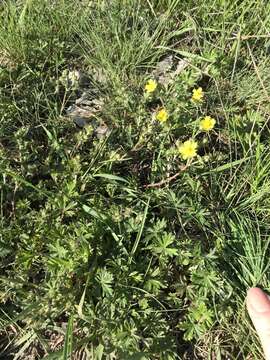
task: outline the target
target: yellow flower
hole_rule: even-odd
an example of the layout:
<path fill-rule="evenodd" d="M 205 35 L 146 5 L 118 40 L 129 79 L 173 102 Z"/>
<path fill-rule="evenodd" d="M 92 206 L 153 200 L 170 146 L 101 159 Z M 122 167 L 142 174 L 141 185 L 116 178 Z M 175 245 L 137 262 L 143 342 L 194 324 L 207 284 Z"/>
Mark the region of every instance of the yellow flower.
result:
<path fill-rule="evenodd" d="M 157 120 L 161 122 L 166 122 L 168 118 L 168 116 L 169 116 L 167 111 L 165 111 L 167 110 L 163 108 L 162 110 L 161 108 L 161 110 L 157 112 L 156 117 Z"/>
<path fill-rule="evenodd" d="M 196 156 L 197 154 L 198 143 L 194 140 L 192 139 L 190 139 L 181 144 L 178 149 L 180 154 L 184 160 L 192 158 Z"/>
<path fill-rule="evenodd" d="M 215 119 L 209 116 L 205 116 L 205 118 L 203 118 L 200 122 L 200 130 L 205 131 L 209 131 L 213 129 L 215 125 L 216 121 Z"/>
<path fill-rule="evenodd" d="M 154 80 L 150 79 L 150 81 L 149 79 L 145 86 L 145 90 L 147 93 L 151 93 L 154 92 L 157 87 L 157 82 Z"/>
<path fill-rule="evenodd" d="M 193 89 L 192 100 L 194 102 L 202 102 L 204 95 L 203 89 L 200 87 L 196 89 Z"/>

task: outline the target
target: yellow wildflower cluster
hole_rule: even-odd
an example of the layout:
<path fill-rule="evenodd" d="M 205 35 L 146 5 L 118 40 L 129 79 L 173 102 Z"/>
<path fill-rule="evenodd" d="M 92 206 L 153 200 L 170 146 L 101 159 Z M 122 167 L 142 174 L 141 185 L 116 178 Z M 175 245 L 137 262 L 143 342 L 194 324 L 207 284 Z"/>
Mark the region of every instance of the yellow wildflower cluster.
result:
<path fill-rule="evenodd" d="M 190 159 L 196 156 L 197 154 L 198 144 L 194 139 L 190 139 L 181 144 L 178 148 L 178 150 L 181 156 L 184 160 Z M 215 125 L 216 121 L 215 119 L 209 116 L 206 116 L 200 121 L 199 126 L 200 130 L 203 131 L 207 132 L 213 129 Z"/>
<path fill-rule="evenodd" d="M 197 155 L 198 146 L 198 142 L 191 138 L 178 146 L 178 150 L 181 157 L 185 160 L 191 159 Z M 200 120 L 199 125 L 199 129 L 202 131 L 207 132 L 213 129 L 216 123 L 215 119 L 209 116 L 205 116 L 204 118 Z M 191 101 L 194 103 L 202 103 L 204 96 L 204 90 L 200 87 L 193 89 L 192 94 Z M 165 123 L 168 119 L 169 115 L 165 108 L 161 108 L 154 116 L 155 119 L 161 123 Z M 157 83 L 155 80 L 149 79 L 145 86 L 146 93 L 151 93 L 155 91 L 157 87 Z"/>

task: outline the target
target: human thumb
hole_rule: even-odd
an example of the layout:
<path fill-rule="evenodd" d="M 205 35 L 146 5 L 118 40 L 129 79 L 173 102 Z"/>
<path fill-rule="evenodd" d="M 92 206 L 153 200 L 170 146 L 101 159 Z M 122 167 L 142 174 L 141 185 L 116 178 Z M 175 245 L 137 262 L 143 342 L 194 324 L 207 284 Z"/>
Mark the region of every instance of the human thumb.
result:
<path fill-rule="evenodd" d="M 257 288 L 252 288 L 248 290 L 247 297 L 247 308 L 252 321 L 259 336 L 264 350 L 266 360 L 270 360 L 270 299 L 261 289 Z"/>

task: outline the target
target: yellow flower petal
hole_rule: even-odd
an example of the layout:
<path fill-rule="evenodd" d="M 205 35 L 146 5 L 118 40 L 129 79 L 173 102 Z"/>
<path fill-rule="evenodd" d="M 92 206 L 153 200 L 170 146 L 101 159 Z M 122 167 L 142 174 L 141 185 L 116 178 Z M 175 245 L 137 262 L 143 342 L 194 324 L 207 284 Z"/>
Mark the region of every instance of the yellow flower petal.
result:
<path fill-rule="evenodd" d="M 192 96 L 192 101 L 195 102 L 202 102 L 204 95 L 203 89 L 200 87 L 196 89 L 193 89 Z"/>
<path fill-rule="evenodd" d="M 157 112 L 156 117 L 157 120 L 161 122 L 166 122 L 168 118 L 168 116 L 169 116 L 167 111 L 165 111 L 167 110 L 163 108 L 162 110 L 161 108 L 161 110 Z"/>
<path fill-rule="evenodd" d="M 213 118 L 209 116 L 205 116 L 205 118 L 203 118 L 200 122 L 200 130 L 205 131 L 209 131 L 213 129 L 216 123 L 216 120 Z"/>
<path fill-rule="evenodd" d="M 192 139 L 190 139 L 181 144 L 178 149 L 180 154 L 184 160 L 192 158 L 196 156 L 197 154 L 198 143 L 194 140 Z"/>
<path fill-rule="evenodd" d="M 154 80 L 150 79 L 150 81 L 149 79 L 145 86 L 145 90 L 147 93 L 151 93 L 154 92 L 157 87 L 157 82 Z"/>

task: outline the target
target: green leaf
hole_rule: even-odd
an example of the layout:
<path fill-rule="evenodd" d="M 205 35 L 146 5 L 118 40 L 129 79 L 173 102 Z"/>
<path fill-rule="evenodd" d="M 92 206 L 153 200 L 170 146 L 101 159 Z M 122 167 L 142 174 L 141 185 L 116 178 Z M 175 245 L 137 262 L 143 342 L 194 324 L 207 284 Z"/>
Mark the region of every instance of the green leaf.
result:
<path fill-rule="evenodd" d="M 202 174 L 200 175 L 202 176 L 209 175 L 207 174 L 220 172 L 233 168 L 235 166 L 239 165 L 251 159 L 254 156 L 251 156 L 249 157 L 237 160 L 234 161 L 217 167 L 209 171 Z"/>
<path fill-rule="evenodd" d="M 99 344 L 96 349 L 95 352 L 95 360 L 102 360 L 104 350 L 104 346 L 101 344 Z"/>
<path fill-rule="evenodd" d="M 145 208 L 143 217 L 139 231 L 137 234 L 137 236 L 132 249 L 130 255 L 129 263 L 131 263 L 133 257 L 137 249 L 139 242 L 141 238 L 145 223 L 148 211 L 150 201 L 150 197 L 149 197 Z"/>
<path fill-rule="evenodd" d="M 71 360 L 72 351 L 73 345 L 73 315 L 71 315 L 68 322 L 65 338 L 65 340 L 63 352 L 63 360 Z"/>
<path fill-rule="evenodd" d="M 94 217 L 95 218 L 100 220 L 104 220 L 104 216 L 100 214 L 96 211 L 88 206 L 84 204 L 83 206 L 82 204 L 82 209 L 87 213 Z"/>
<path fill-rule="evenodd" d="M 127 180 L 121 177 L 114 175 L 110 174 L 106 174 L 103 173 L 99 174 L 94 174 L 93 177 L 98 177 L 107 179 L 112 180 L 119 181 L 127 183 L 130 183 Z"/>
<path fill-rule="evenodd" d="M 112 286 L 111 286 L 113 282 L 113 276 L 110 272 L 105 269 L 100 269 L 97 271 L 96 278 L 100 285 L 102 289 L 103 296 L 111 296 L 113 292 Z"/>

